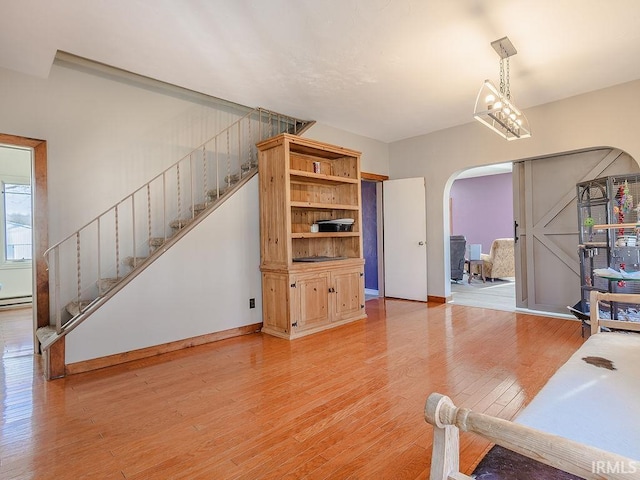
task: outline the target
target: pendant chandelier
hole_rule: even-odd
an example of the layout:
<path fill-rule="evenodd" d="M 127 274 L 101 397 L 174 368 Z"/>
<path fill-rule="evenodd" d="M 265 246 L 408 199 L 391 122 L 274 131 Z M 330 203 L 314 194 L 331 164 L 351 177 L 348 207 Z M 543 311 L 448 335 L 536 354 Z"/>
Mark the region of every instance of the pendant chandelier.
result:
<path fill-rule="evenodd" d="M 515 48 L 507 36 L 490 43 L 500 57 L 500 85 L 499 89 L 489 80 L 485 80 L 477 96 L 473 117 L 509 141 L 530 137 L 531 133 L 527 119 L 520 109 L 516 107 L 511 98 L 509 72 L 509 58 L 517 53 Z"/>

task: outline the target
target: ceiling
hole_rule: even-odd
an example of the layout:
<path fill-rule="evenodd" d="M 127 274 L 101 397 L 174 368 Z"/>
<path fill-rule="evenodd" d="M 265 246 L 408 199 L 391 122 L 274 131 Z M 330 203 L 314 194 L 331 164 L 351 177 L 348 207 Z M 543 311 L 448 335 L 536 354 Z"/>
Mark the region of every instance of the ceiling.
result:
<path fill-rule="evenodd" d="M 511 59 L 511 92 L 516 104 L 522 109 L 640 78 L 640 0 L 627 0 L 371 0 L 0 0 L 0 67 L 46 78 L 57 49 L 254 108 L 258 106 L 389 142 L 471 122 L 475 98 L 484 79 L 498 83 L 499 59 L 490 42 L 507 35 L 519 53 Z"/>

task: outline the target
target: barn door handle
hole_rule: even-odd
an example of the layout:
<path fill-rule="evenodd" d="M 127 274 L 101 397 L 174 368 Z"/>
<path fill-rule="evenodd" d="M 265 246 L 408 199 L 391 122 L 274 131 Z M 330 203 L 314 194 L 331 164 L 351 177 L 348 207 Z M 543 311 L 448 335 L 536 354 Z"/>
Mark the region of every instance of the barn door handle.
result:
<path fill-rule="evenodd" d="M 517 243 L 518 239 L 517 230 L 519 226 L 519 224 L 514 219 L 514 243 Z"/>

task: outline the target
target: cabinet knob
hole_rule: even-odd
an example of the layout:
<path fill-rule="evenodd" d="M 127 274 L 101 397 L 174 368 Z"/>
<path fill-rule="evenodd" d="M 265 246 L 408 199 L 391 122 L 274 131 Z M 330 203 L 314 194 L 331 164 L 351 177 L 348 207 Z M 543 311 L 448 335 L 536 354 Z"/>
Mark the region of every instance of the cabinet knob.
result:
<path fill-rule="evenodd" d="M 425 243 L 424 241 L 420 241 L 419 240 L 418 245 L 422 246 L 426 244 Z"/>

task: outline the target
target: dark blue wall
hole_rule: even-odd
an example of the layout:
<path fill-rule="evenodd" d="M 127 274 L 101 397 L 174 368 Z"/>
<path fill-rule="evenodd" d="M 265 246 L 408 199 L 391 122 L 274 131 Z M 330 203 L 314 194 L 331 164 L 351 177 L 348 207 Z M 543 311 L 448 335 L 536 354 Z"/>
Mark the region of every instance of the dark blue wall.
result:
<path fill-rule="evenodd" d="M 378 249 L 377 242 L 377 209 L 376 182 L 362 181 L 362 204 L 363 234 L 363 244 L 365 263 L 365 288 L 370 289 L 378 290 L 378 262 L 377 253 Z"/>

